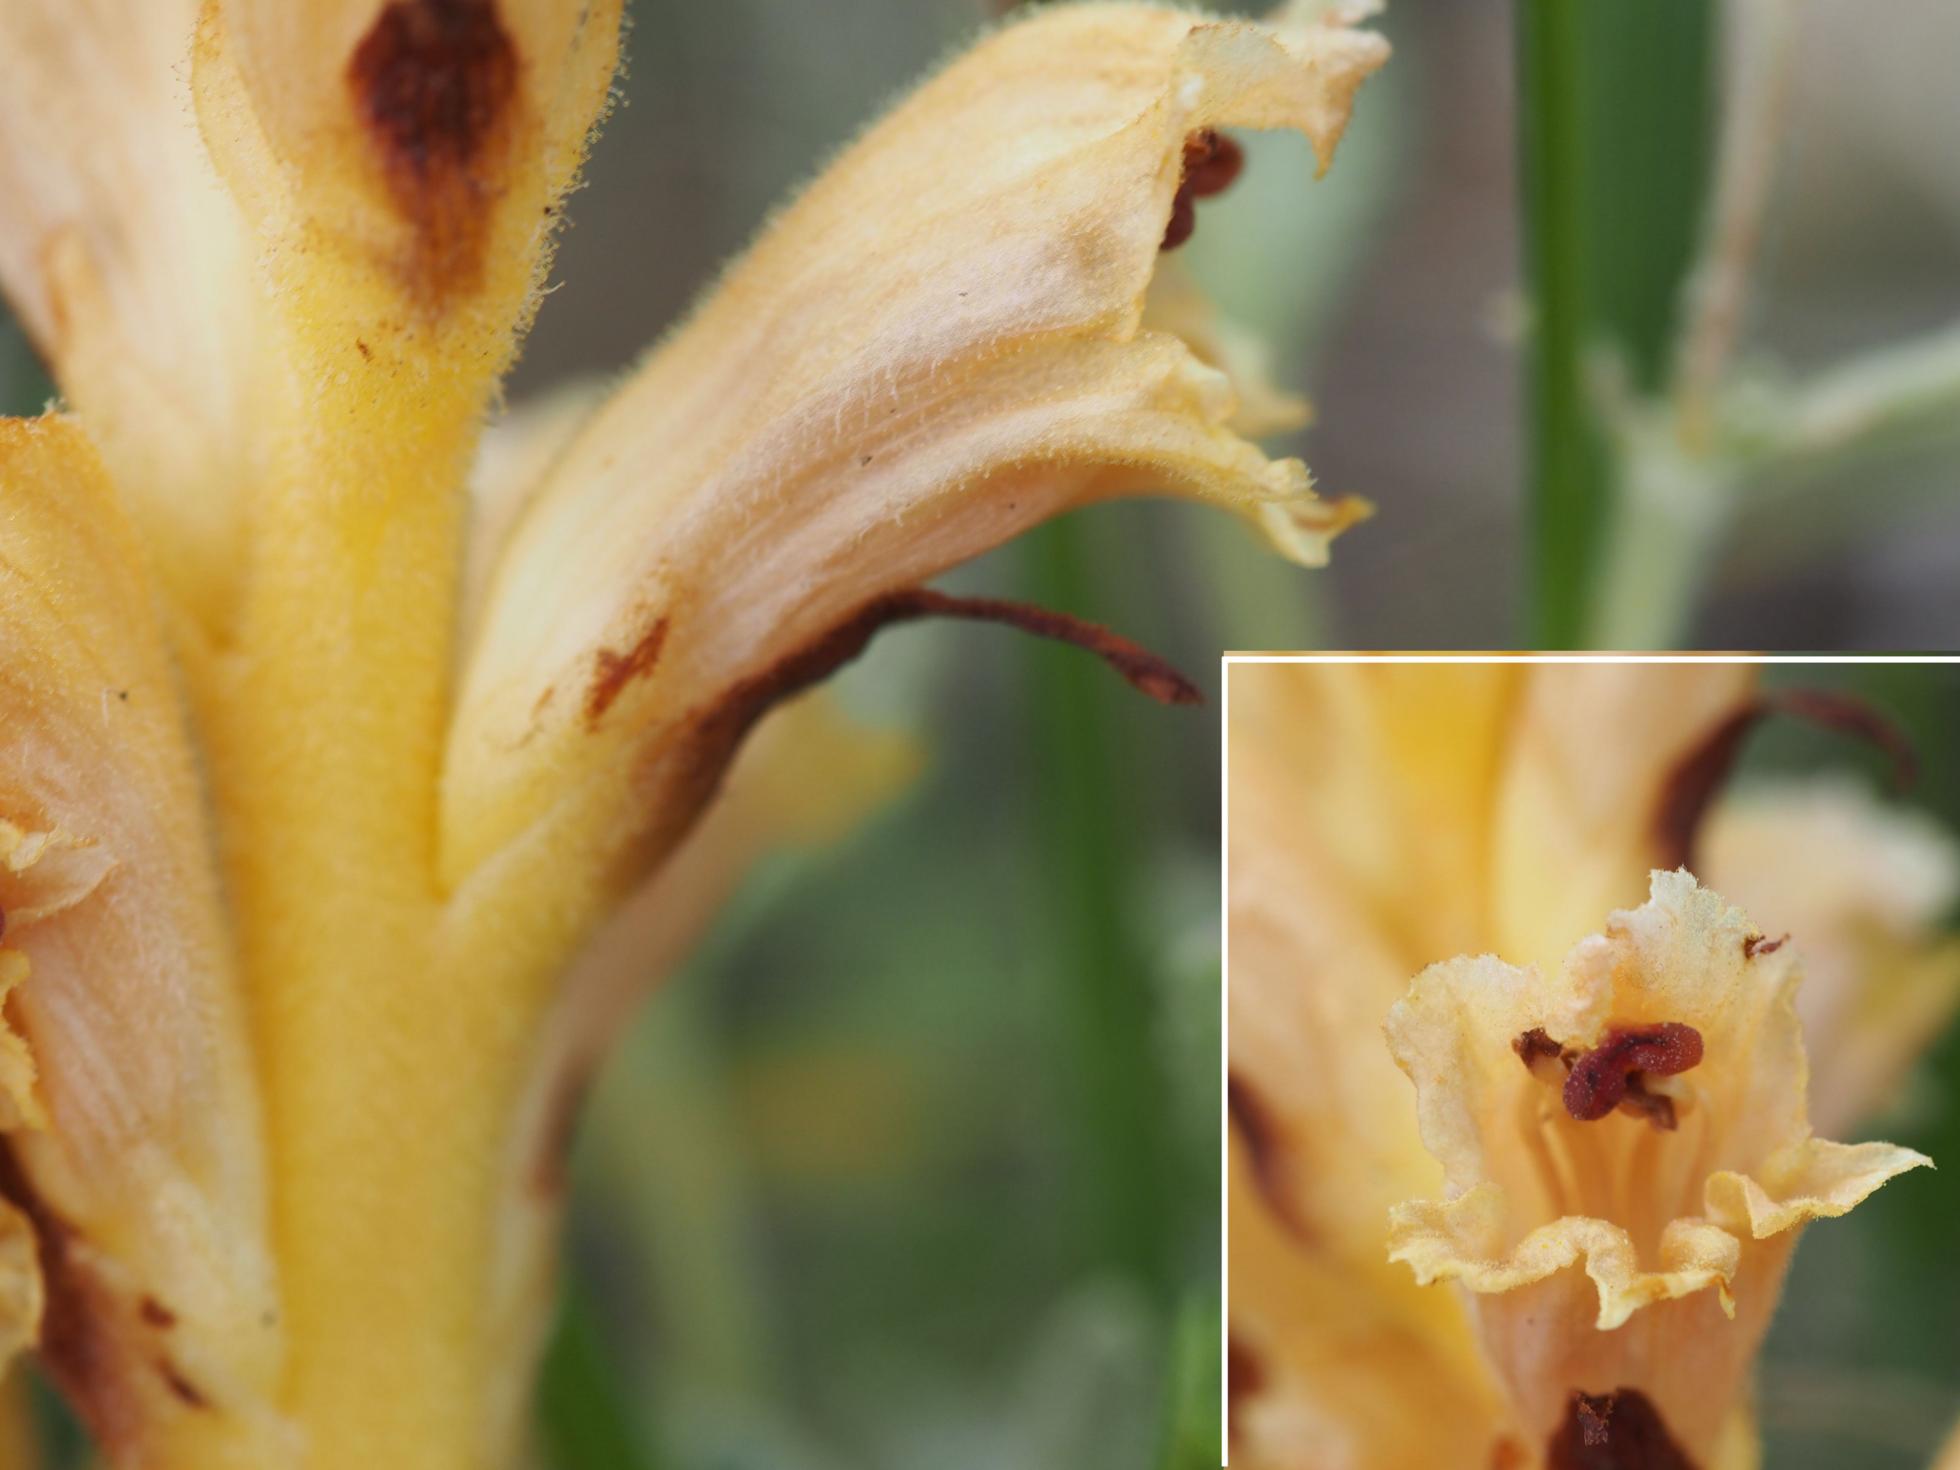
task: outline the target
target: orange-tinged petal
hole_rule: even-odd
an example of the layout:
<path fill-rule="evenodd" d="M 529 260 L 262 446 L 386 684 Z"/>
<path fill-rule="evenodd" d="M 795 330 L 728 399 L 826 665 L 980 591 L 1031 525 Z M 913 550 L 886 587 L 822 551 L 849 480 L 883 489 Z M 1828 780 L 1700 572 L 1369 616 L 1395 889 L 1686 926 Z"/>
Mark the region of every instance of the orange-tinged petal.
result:
<path fill-rule="evenodd" d="M 221 621 L 239 553 L 241 499 L 263 455 L 255 408 L 261 347 L 247 233 L 204 151 L 191 105 L 188 64 L 198 0 L 5 0 L 0 5 L 0 55 L 7 59 L 0 95 L 0 283 L 49 362 L 68 403 L 81 416 L 142 530 L 171 594 L 210 627 Z"/>
<path fill-rule="evenodd" d="M 1327 156 L 1339 136 L 1356 86 L 1386 55 L 1377 36 L 1313 22 L 1283 32 L 1131 4 L 1046 8 L 988 38 L 925 85 L 832 164 L 575 440 L 515 532 L 493 578 L 481 631 L 467 657 L 445 774 L 443 871 L 453 883 L 517 840 L 622 849 L 679 824 L 717 760 L 700 742 L 737 691 L 764 686 L 887 591 L 910 587 L 1070 506 L 1151 489 L 1221 500 L 1262 517 L 1295 555 L 1310 561 L 1354 510 L 1314 500 L 1298 462 L 1271 462 L 1225 427 L 1236 410 L 1230 379 L 1175 337 L 1140 324 L 1191 136 L 1225 125 L 1300 128 Z M 616 800 L 576 813 L 580 786 L 613 788 L 629 770 L 637 776 L 636 823 L 622 824 Z"/>
<path fill-rule="evenodd" d="M 32 1052 L 32 1093 L 20 1094 L 21 1054 L 10 1043 L 0 1055 L 16 1104 L 7 1139 L 9 1192 L 33 1220 L 50 1298 L 43 1350 L 110 1449 L 130 1457 L 195 1450 L 221 1421 L 233 1446 L 269 1434 L 280 1361 L 279 1306 L 267 1244 L 259 1108 L 196 778 L 184 739 L 182 709 L 136 543 L 93 452 L 72 422 L 0 420 L 0 776 L 0 895 L 10 987 L 6 1013 Z M 268 1438 L 242 1462 L 211 1452 L 207 1464 L 271 1464 Z"/>

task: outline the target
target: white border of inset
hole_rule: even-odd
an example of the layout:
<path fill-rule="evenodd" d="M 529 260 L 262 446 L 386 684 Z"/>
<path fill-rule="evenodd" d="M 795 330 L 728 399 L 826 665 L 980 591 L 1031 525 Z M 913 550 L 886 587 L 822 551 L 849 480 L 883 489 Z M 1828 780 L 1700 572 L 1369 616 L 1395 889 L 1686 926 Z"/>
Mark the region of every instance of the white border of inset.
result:
<path fill-rule="evenodd" d="M 1960 654 L 1881 654 L 1623 653 L 1416 653 L 1228 653 L 1221 655 L 1220 744 L 1220 1160 L 1220 1464 L 1228 1464 L 1229 1432 L 1230 1223 L 1229 1212 L 1230 1132 L 1229 1095 L 1230 1022 L 1229 826 L 1231 672 L 1234 665 L 1321 664 L 1451 665 L 1456 664 L 1730 664 L 1809 666 L 1960 665 Z"/>

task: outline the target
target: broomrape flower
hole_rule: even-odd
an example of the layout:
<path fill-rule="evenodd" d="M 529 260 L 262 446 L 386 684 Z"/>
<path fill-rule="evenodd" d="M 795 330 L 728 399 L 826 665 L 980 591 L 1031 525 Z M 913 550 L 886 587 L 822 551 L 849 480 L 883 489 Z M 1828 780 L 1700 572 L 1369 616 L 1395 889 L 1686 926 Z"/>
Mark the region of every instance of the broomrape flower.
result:
<path fill-rule="evenodd" d="M 1955 892 L 1952 840 L 1839 783 L 1721 794 L 1741 734 L 1777 705 L 1879 732 L 1857 708 L 1823 696 L 1758 694 L 1744 667 L 1253 667 L 1234 670 L 1230 737 L 1231 1319 L 1234 1463 L 1268 1467 L 1754 1465 L 1748 1376 L 1801 1224 L 1847 1210 L 1884 1180 L 1927 1160 L 1887 1144 L 1839 1145 L 1815 1134 L 1805 1094 L 1832 1099 L 1834 1128 L 1872 1107 L 1953 1007 L 1960 955 L 1930 927 Z M 1723 883 L 1750 892 L 1779 928 L 1727 903 Z M 1806 1030 L 1811 1016 L 1859 1017 L 1857 1024 Z"/>
<path fill-rule="evenodd" d="M 36 1343 L 115 1463 L 151 1466 L 471 1467 L 518 1455 L 527 1364 L 547 1299 L 558 1158 L 573 1099 L 643 954 L 677 945 L 747 854 L 783 838 L 818 837 L 893 778 L 903 759 L 843 736 L 819 706 L 775 724 L 710 808 L 747 731 L 894 621 L 938 614 L 991 618 L 1088 643 L 1148 693 L 1180 700 L 1190 688 L 1140 649 L 1050 614 L 923 591 L 932 575 L 1066 508 L 1148 489 L 1233 506 L 1307 563 L 1360 507 L 1315 499 L 1300 463 L 1268 460 L 1238 435 L 1236 341 L 1175 280 L 1157 303 L 1159 265 L 1237 168 L 1228 127 L 1299 129 L 1327 163 L 1383 42 L 1315 6 L 1263 26 L 1138 5 L 1059 7 L 991 34 L 876 124 L 779 216 L 680 330 L 594 407 L 546 411 L 473 470 L 480 423 L 538 298 L 550 239 L 616 66 L 619 0 L 1 0 L 0 277 L 56 373 L 70 412 L 0 424 L 0 985 L 8 993 L 0 1069 L 7 1207 L 0 1214 L 0 1349 Z M 629 896 L 604 945 L 567 977 L 569 962 Z"/>

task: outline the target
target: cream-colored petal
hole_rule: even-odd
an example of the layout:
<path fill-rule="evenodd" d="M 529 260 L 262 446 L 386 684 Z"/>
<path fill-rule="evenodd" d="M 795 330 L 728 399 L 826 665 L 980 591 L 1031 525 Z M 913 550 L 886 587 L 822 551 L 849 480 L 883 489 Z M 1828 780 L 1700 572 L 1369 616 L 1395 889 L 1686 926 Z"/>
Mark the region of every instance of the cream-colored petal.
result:
<path fill-rule="evenodd" d="M 1770 945 L 1746 917 L 1682 872 L 1653 873 L 1648 904 L 1611 915 L 1605 933 L 1579 942 L 1555 977 L 1488 958 L 1455 960 L 1423 972 L 1385 1028 L 1396 1060 L 1414 1083 L 1424 1142 L 1446 1168 L 1446 1196 L 1404 1203 L 1392 1214 L 1388 1248 L 1424 1280 L 1455 1279 L 1470 1292 L 1480 1337 L 1534 1440 L 1558 1426 L 1571 1393 L 1637 1389 L 1648 1396 L 1676 1441 L 1693 1457 L 1709 1457 L 1736 1409 L 1800 1224 L 1844 1212 L 1889 1177 L 1928 1161 L 1891 1145 L 1842 1146 L 1812 1139 L 1804 1110 L 1805 1060 L 1793 1002 L 1799 972 L 1788 947 Z M 1696 1059 L 1636 1075 L 1648 1096 L 1665 1098 L 1667 1128 L 1644 1109 L 1581 1117 L 1594 1089 L 1581 1078 L 1623 1080 L 1630 1065 L 1601 1065 L 1626 1033 L 1653 1037 L 1661 1026 L 1693 1028 Z M 1570 1267 L 1582 1262 L 1592 1285 L 1582 1289 Z"/>
<path fill-rule="evenodd" d="M 266 1238 L 258 1097 L 245 1047 L 243 1009 L 222 925 L 202 802 L 182 730 L 183 713 L 135 541 L 93 452 L 72 422 L 0 420 L 0 744 L 0 809 L 10 849 L 0 899 L 10 902 L 2 953 L 19 969 L 6 1011 L 33 1053 L 35 1103 L 45 1122 L 8 1135 L 18 1194 L 34 1222 L 49 1283 L 49 1359 L 108 1448 L 131 1459 L 168 1452 L 213 1465 L 276 1465 L 273 1439 L 261 1438 L 244 1461 L 197 1449 L 221 1423 L 233 1445 L 265 1430 L 281 1364 L 279 1305 Z"/>
<path fill-rule="evenodd" d="M 1144 330 L 1166 334 L 1182 341 L 1201 362 L 1226 374 L 1236 408 L 1226 426 L 1243 437 L 1256 439 L 1305 427 L 1312 415 L 1306 399 L 1283 389 L 1271 377 L 1272 346 L 1247 326 L 1223 315 L 1178 256 L 1163 259 L 1149 283 L 1141 324 Z"/>
<path fill-rule="evenodd" d="M 580 435 L 517 530 L 494 580 L 482 632 L 467 658 L 445 771 L 444 872 L 452 882 L 553 820 L 589 830 L 564 841 L 622 847 L 678 820 L 714 759 L 691 747 L 736 690 L 769 680 L 888 590 L 911 586 L 1067 507 L 1146 489 L 1288 512 L 1283 533 L 1308 560 L 1354 512 L 1312 499 L 1302 465 L 1269 461 L 1225 427 L 1236 410 L 1228 379 L 1175 338 L 1139 325 L 1191 134 L 1222 125 L 1300 128 L 1328 156 L 1358 85 L 1387 52 L 1377 36 L 1309 23 L 1278 36 L 1254 25 L 1135 5 L 1048 6 L 990 36 L 920 89 L 832 164 Z M 571 817 L 577 779 L 638 770 L 637 831 L 603 807 Z"/>
<path fill-rule="evenodd" d="M 254 380 L 259 351 L 249 241 L 202 147 L 190 101 L 188 66 L 198 0 L 5 0 L 0 5 L 0 56 L 6 57 L 6 82 L 0 92 L 0 281 L 98 446 L 172 594 L 209 626 L 221 619 L 238 564 L 240 499 L 261 461 Z"/>
<path fill-rule="evenodd" d="M 515 523 L 543 486 L 548 472 L 602 400 L 604 392 L 598 383 L 580 381 L 562 385 L 535 399 L 515 405 L 487 425 L 479 441 L 470 480 L 470 510 L 463 577 L 461 620 L 466 639 L 478 620 L 489 577 Z"/>
<path fill-rule="evenodd" d="M 1826 1133 L 1851 1129 L 1889 1098 L 1905 1071 L 1960 1005 L 1960 943 L 1937 930 L 1960 891 L 1960 852 L 1952 836 L 1920 813 L 1884 806 L 1864 787 L 1844 781 L 1819 780 L 1759 786 L 1717 804 L 1702 838 L 1702 867 L 1710 883 L 1736 900 L 1773 936 L 1790 935 L 1806 974 L 1797 1000 L 1811 1059 L 1810 1107 L 1813 1124 Z"/>
<path fill-rule="evenodd" d="M 1660 828 L 1663 799 L 1681 766 L 1747 698 L 1756 675 L 1748 665 L 1703 663 L 1682 665 L 1547 665 L 1534 667 L 1508 740 L 1491 851 L 1493 906 L 1488 947 L 1512 962 L 1554 968 L 1569 946 L 1596 927 L 1604 913 L 1640 902 L 1649 869 L 1682 861 Z"/>

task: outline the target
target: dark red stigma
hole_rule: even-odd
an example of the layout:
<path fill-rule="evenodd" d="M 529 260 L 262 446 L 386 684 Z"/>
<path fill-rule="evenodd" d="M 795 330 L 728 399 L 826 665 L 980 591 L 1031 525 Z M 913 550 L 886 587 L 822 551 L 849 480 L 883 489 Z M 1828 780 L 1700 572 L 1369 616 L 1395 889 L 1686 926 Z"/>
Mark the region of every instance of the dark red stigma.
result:
<path fill-rule="evenodd" d="M 1566 1110 L 1575 1120 L 1592 1121 L 1606 1117 L 1627 1098 L 1630 1087 L 1638 1094 L 1646 1095 L 1640 1081 L 1642 1074 L 1673 1075 L 1691 1069 L 1703 1059 L 1703 1041 L 1697 1029 L 1682 1023 L 1665 1022 L 1650 1026 L 1609 1029 L 1600 1044 L 1576 1057 L 1561 1093 Z M 1667 1126 L 1672 1124 L 1672 1110 L 1669 1106 Z"/>

